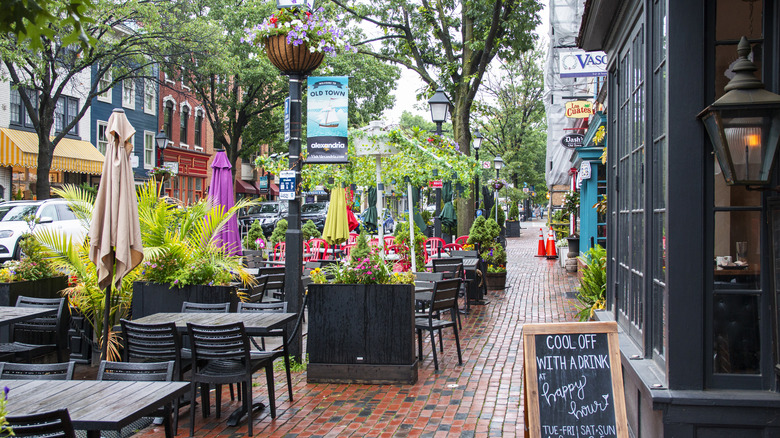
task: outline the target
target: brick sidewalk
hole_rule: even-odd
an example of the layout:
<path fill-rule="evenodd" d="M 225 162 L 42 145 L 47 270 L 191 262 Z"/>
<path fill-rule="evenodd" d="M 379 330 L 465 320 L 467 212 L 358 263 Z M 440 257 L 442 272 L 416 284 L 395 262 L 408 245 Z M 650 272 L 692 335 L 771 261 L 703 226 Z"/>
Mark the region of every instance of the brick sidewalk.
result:
<path fill-rule="evenodd" d="M 254 432 L 257 437 L 485 437 L 491 436 L 514 437 L 523 435 L 522 385 L 522 327 L 524 323 L 570 321 L 574 316 L 572 304 L 565 294 L 575 290 L 576 278 L 565 273 L 556 261 L 536 257 L 539 222 L 525 222 L 522 238 L 508 239 L 508 262 L 507 291 L 488 293 L 489 305 L 472 307 L 472 313 L 464 318 L 461 336 L 464 364 L 459 367 L 453 337 L 445 341 L 445 352 L 439 357 L 440 371 L 435 373 L 428 342 L 424 347 L 418 382 L 414 385 L 363 385 L 307 384 L 305 373 L 294 374 L 294 403 L 288 400 L 284 372 L 276 372 L 277 418 L 272 420 L 267 409 L 255 415 Z M 239 406 L 239 402 L 231 402 L 226 392 L 223 396 L 223 419 L 217 420 L 212 416 L 204 420 L 198 409 L 196 416 L 196 437 L 237 437 L 246 435 L 247 427 L 245 423 L 236 428 L 225 427 L 226 414 Z M 189 409 L 181 409 L 178 436 L 189 436 Z M 161 426 L 151 426 L 135 436 L 152 437 L 165 436 Z M 258 375 L 255 397 L 263 401 L 266 393 L 264 375 Z"/>

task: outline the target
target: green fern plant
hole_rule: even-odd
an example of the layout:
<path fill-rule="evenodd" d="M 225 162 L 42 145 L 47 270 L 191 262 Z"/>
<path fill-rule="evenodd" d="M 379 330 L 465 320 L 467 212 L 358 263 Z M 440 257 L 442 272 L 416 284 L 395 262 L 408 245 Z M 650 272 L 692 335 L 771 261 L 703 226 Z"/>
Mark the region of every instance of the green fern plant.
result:
<path fill-rule="evenodd" d="M 580 321 L 586 321 L 592 318 L 595 311 L 605 308 L 606 282 L 606 249 L 597 245 L 578 258 L 585 265 L 582 271 L 582 276 L 580 280 L 580 285 L 577 290 L 577 299 L 579 303 L 576 307 L 578 311 L 577 315 Z"/>

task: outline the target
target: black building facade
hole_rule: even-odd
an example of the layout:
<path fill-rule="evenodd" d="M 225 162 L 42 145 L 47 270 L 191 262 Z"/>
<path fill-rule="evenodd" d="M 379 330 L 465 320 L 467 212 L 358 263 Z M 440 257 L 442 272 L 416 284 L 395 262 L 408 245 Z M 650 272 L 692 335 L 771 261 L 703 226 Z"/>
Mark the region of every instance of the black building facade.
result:
<path fill-rule="evenodd" d="M 747 37 L 751 45 L 750 59 L 758 66 L 757 75 L 769 90 L 780 94 L 780 0 L 587 0 L 578 43 L 585 50 L 606 50 L 610 64 L 605 103 L 607 120 L 608 265 L 607 308 L 598 318 L 618 321 L 628 419 L 632 437 L 780 437 L 780 356 L 780 310 L 776 278 L 780 278 L 780 234 L 780 192 L 726 184 L 698 113 L 725 93 L 740 36 Z M 780 171 L 776 162 L 771 187 L 778 187 Z"/>

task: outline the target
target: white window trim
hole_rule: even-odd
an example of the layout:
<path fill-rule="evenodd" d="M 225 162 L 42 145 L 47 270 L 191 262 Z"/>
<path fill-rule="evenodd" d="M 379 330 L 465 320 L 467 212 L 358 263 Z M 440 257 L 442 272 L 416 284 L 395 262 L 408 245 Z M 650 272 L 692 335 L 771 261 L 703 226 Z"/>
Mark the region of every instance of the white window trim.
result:
<path fill-rule="evenodd" d="M 150 169 L 154 167 L 156 163 L 155 163 L 157 155 L 156 145 L 155 138 L 156 133 L 152 131 L 148 131 L 144 130 L 144 143 L 143 158 L 144 162 L 143 165 L 144 169 Z M 150 137 L 151 139 L 151 150 L 152 154 L 151 163 L 146 162 L 146 139 Z"/>
<path fill-rule="evenodd" d="M 187 112 L 190 114 L 192 114 L 192 107 L 187 101 L 183 101 L 180 105 L 180 111 L 182 111 L 184 107 L 187 107 L 189 111 Z"/>
<path fill-rule="evenodd" d="M 154 115 L 157 113 L 157 91 L 154 82 L 148 79 L 144 80 L 144 100 L 143 98 L 144 113 Z M 153 90 L 152 95 L 153 96 L 152 101 L 151 107 L 149 109 L 146 105 L 147 87 L 149 87 Z"/>
<path fill-rule="evenodd" d="M 95 145 L 97 149 L 101 154 L 105 155 L 105 150 L 103 151 L 100 150 L 100 126 L 104 126 L 105 127 L 105 131 L 107 135 L 107 128 L 108 124 L 107 121 L 97 121 L 96 124 L 96 132 Z M 106 145 L 107 147 L 108 141 L 108 137 L 106 134 Z"/>
<path fill-rule="evenodd" d="M 134 79 L 126 79 L 122 81 L 122 107 L 135 110 L 136 92 L 136 84 Z M 129 102 L 126 101 L 125 96 L 125 83 L 129 80 L 132 85 L 132 95 Z"/>
<path fill-rule="evenodd" d="M 173 103 L 173 112 L 175 113 L 176 110 L 178 105 L 177 106 L 176 100 L 171 96 L 173 95 L 168 95 L 163 98 L 163 108 L 165 108 L 165 106 L 169 101 Z"/>
<path fill-rule="evenodd" d="M 113 91 L 113 87 L 112 87 L 97 96 L 97 100 L 101 102 L 112 103 Z M 99 79 L 98 83 L 99 85 L 103 78 L 107 78 L 107 81 L 110 83 L 112 79 L 112 72 L 109 68 L 106 72 L 101 79 Z"/>
<path fill-rule="evenodd" d="M 164 72 L 164 79 L 166 83 L 174 83 L 174 81 L 170 79 L 169 78 L 168 74 Z"/>

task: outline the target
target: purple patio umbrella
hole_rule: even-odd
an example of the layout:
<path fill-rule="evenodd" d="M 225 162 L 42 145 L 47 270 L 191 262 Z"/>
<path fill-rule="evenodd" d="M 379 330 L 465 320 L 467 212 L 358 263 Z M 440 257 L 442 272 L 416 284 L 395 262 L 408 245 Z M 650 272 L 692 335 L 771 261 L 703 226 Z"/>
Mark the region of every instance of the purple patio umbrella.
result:
<path fill-rule="evenodd" d="M 226 211 L 235 205 L 234 196 L 233 178 L 231 170 L 232 167 L 224 150 L 218 150 L 211 165 L 212 169 L 212 180 L 209 189 L 209 198 L 216 205 L 220 205 Z M 216 240 L 216 245 L 224 248 L 225 252 L 231 255 L 242 255 L 240 237 L 237 218 L 234 214 L 227 223 L 217 235 Z"/>

